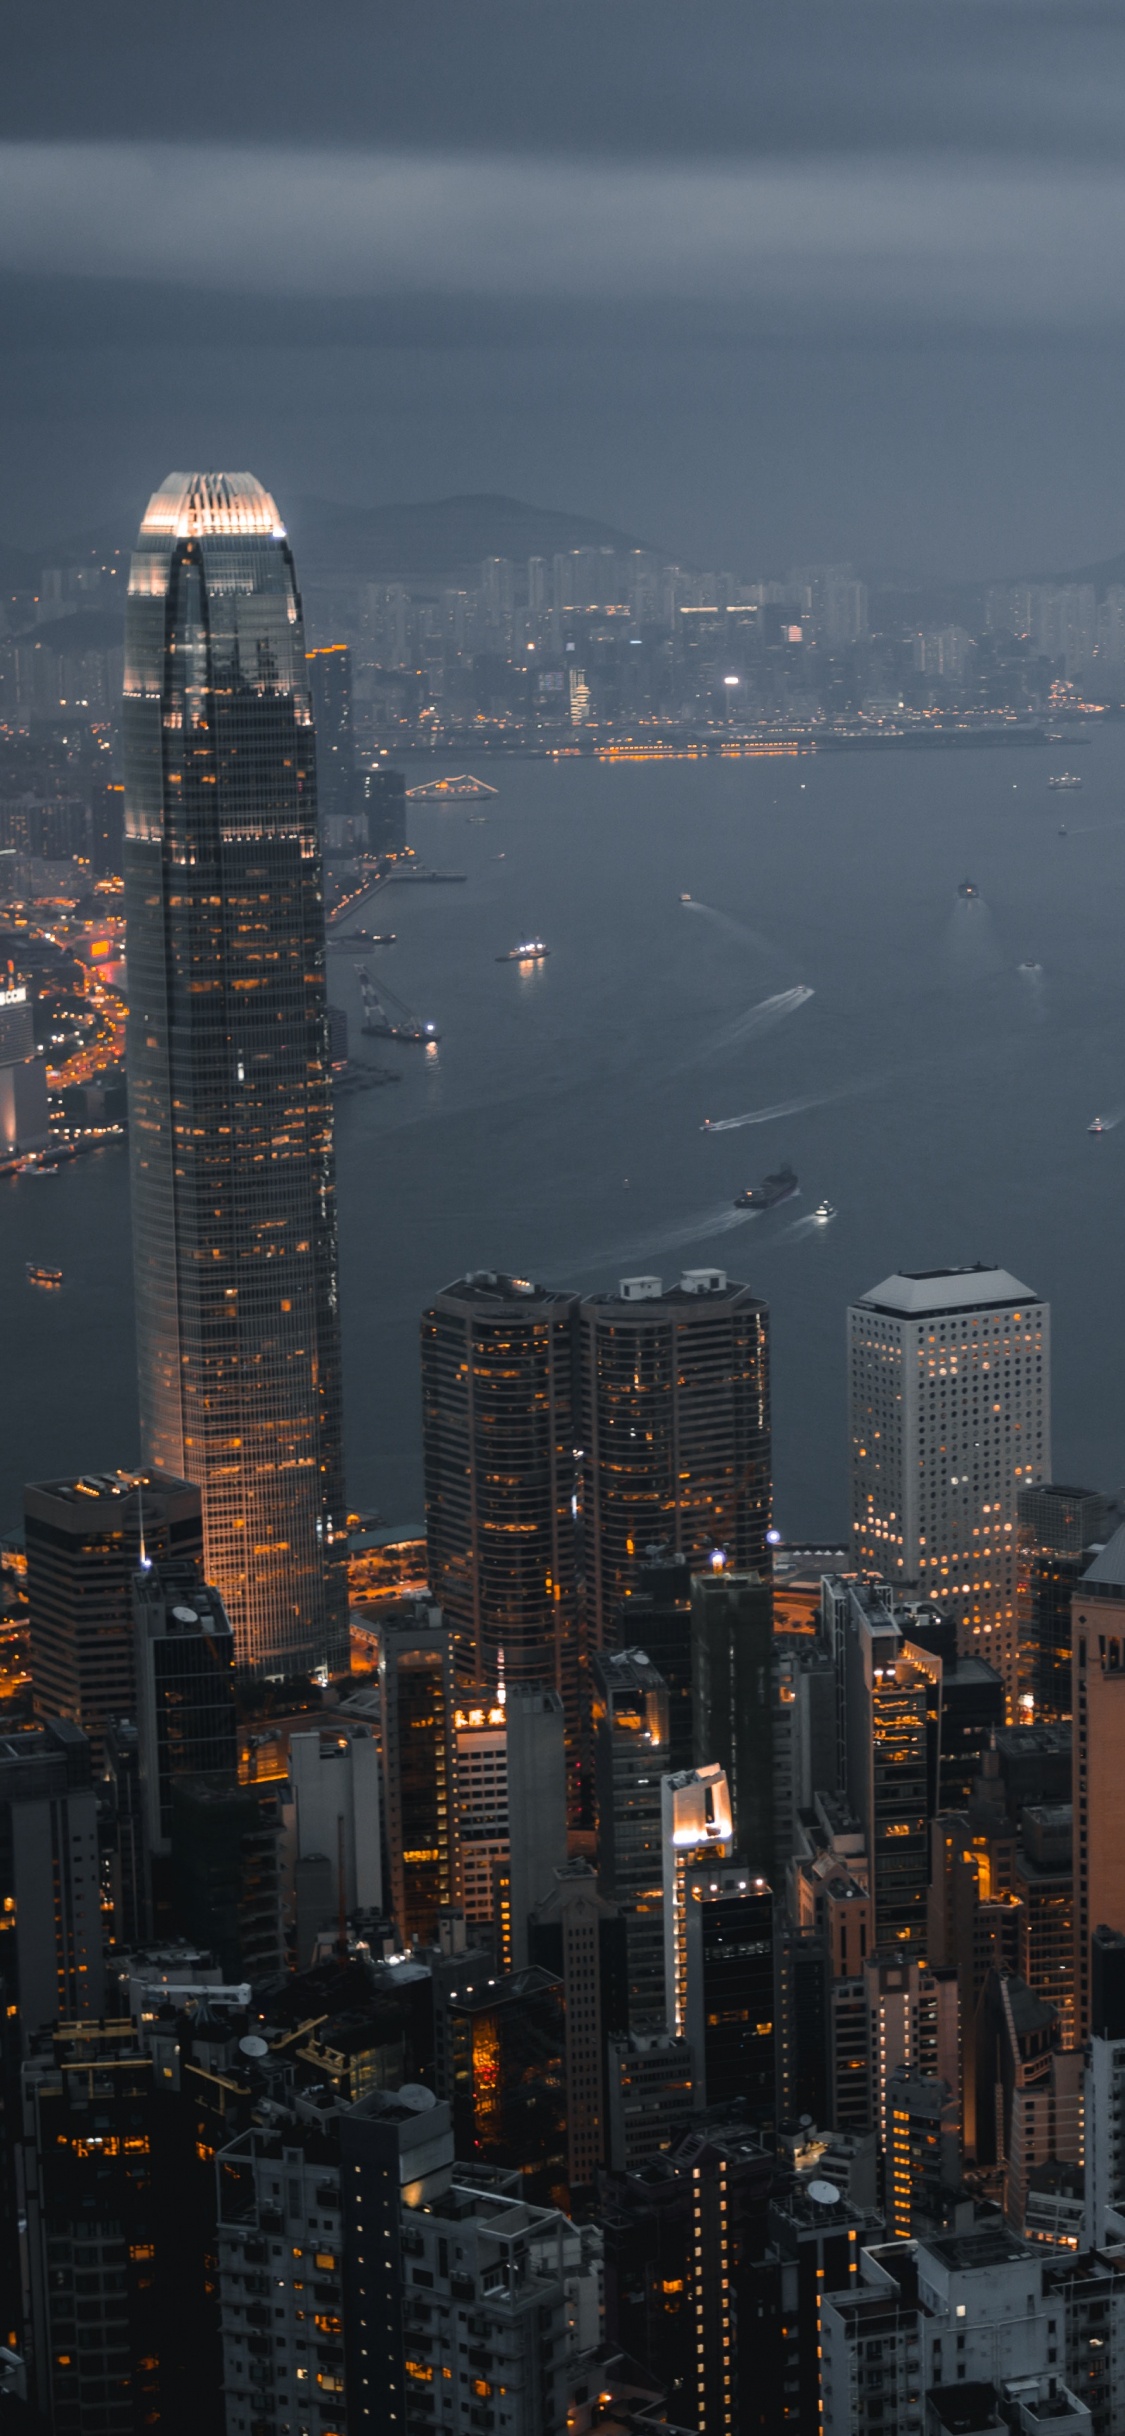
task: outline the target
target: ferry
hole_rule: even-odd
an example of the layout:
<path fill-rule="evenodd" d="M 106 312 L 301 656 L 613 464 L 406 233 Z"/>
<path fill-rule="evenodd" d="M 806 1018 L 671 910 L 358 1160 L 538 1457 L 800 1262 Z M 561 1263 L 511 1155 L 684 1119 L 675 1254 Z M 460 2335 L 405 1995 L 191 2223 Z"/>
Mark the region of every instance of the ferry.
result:
<path fill-rule="evenodd" d="M 1070 791 L 1080 788 L 1083 783 L 1081 775 L 1067 771 L 1050 775 L 1048 779 L 1048 787 L 1053 791 Z"/>
<path fill-rule="evenodd" d="M 63 1286 L 63 1271 L 59 1268 L 28 1262 L 26 1266 L 27 1283 L 39 1289 L 52 1292 L 57 1291 Z"/>
<path fill-rule="evenodd" d="M 406 790 L 408 800 L 438 802 L 459 802 L 481 798 L 495 798 L 499 791 L 468 772 L 427 781 Z"/>
<path fill-rule="evenodd" d="M 513 962 L 540 961 L 548 957 L 551 951 L 541 940 L 536 939 L 524 943 L 497 956 L 495 960 L 502 963 Z"/>
<path fill-rule="evenodd" d="M 817 1206 L 813 1214 L 814 1220 L 821 1224 L 828 1224 L 837 1214 L 836 1208 L 825 1198 Z"/>
<path fill-rule="evenodd" d="M 733 1207 L 757 1210 L 769 1210 L 799 1192 L 799 1180 L 791 1165 L 787 1164 L 780 1169 L 769 1175 L 759 1184 L 748 1187 L 745 1192 L 735 1198 Z"/>
<path fill-rule="evenodd" d="M 1105 1122 L 1097 1115 L 1087 1128 L 1089 1135 L 1101 1135 L 1109 1129 Z"/>

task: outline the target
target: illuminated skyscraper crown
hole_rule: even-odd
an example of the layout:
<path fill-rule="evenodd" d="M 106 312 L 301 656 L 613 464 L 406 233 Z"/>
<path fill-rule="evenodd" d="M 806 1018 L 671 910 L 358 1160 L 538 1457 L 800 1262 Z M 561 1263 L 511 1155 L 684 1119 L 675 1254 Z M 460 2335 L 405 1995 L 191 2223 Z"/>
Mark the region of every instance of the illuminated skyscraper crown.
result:
<path fill-rule="evenodd" d="M 283 538 L 286 532 L 273 498 L 251 473 L 181 472 L 171 473 L 151 498 L 142 523 L 140 539 L 168 536 L 176 539 L 220 535 L 247 535 Z"/>

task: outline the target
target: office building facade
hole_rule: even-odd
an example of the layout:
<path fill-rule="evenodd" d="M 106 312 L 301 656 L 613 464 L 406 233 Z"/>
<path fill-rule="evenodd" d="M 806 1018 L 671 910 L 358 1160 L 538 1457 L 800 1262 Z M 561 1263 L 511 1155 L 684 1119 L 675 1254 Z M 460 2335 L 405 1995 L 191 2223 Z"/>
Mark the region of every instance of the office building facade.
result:
<path fill-rule="evenodd" d="M 202 1553 L 202 1512 L 199 1488 L 177 1478 L 150 1472 L 85 1475 L 24 1488 L 24 1517 L 33 1678 L 38 1715 L 67 1717 L 89 1736 L 97 1760 L 108 1719 L 136 1715 L 137 1690 L 132 1585 L 142 1553 L 152 1561 L 195 1562 Z"/>
<path fill-rule="evenodd" d="M 459 1865 L 454 1796 L 454 1686 L 450 1638 L 437 1609 L 418 1601 L 414 1615 L 387 1622 L 383 1629 L 380 1674 L 387 1839 L 390 1864 L 390 1906 L 404 1947 L 416 1936 L 425 1945 L 434 1942 L 439 1912 L 459 1902 Z"/>
<path fill-rule="evenodd" d="M 768 1310 L 752 1292 L 717 1269 L 688 1271 L 666 1292 L 659 1277 L 624 1279 L 619 1293 L 588 1296 L 581 1306 L 583 1488 L 587 1609 L 592 1647 L 611 1641 L 619 1604 L 632 1590 L 650 1548 L 662 1546 L 669 1558 L 682 1553 L 693 1572 L 705 1569 L 718 1549 L 734 1571 L 768 1573 L 772 1491 Z"/>
<path fill-rule="evenodd" d="M 170 1854 L 176 1782 L 204 1783 L 229 1790 L 238 1782 L 238 1730 L 235 1697 L 233 1635 L 220 1598 L 203 1580 L 198 1566 L 186 1562 L 149 1562 L 133 1576 L 133 1598 L 137 1691 L 136 1709 L 147 1850 L 150 1856 Z"/>
<path fill-rule="evenodd" d="M 1092 2006 L 1092 1942 L 1096 1929 L 1125 1930 L 1125 1669 L 1125 1528 L 1123 1524 L 1080 1578 L 1072 1604 L 1073 1816 L 1075 2038 L 1080 2043 L 1089 2034 Z"/>
<path fill-rule="evenodd" d="M 1087 1490 L 1046 1483 L 1019 1493 L 1017 1533 L 1018 1677 L 1021 1722 L 1062 1722 L 1071 1718 L 1071 1606 L 1074 1592 L 1098 1545 L 1111 1536 L 1117 1520 L 1110 1498 Z"/>
<path fill-rule="evenodd" d="M 575 1540 L 576 1437 L 574 1296 L 494 1273 L 476 1273 L 447 1288 L 422 1317 L 423 1442 L 430 1585 L 452 1635 L 458 1680 L 482 1686 L 547 1684 L 563 1698 L 571 1747 L 577 1751 L 582 1673 Z"/>
<path fill-rule="evenodd" d="M 977 1267 L 892 1275 L 848 1310 L 851 1535 L 854 1563 L 865 1573 L 884 1576 L 895 1594 L 932 1597 L 956 1621 L 960 1649 L 987 1659 L 1003 1677 L 1010 1719 L 1018 1699 L 1017 1532 L 1019 1494 L 1050 1478 L 1050 1306 L 1000 1268 Z"/>
<path fill-rule="evenodd" d="M 128 584 L 124 713 L 130 1130 L 142 1459 L 197 1483 L 203 1494 L 205 1569 L 231 1616 L 240 1667 L 274 1678 L 344 1665 L 346 1658 L 345 1532 L 332 1118 L 325 993 L 324 912 L 316 805 L 315 742 L 299 595 L 291 552 L 273 502 L 251 475 L 173 474 L 153 497 L 141 526 Z"/>
<path fill-rule="evenodd" d="M 665 2029 L 664 1884 L 662 1780 L 667 1754 L 667 1693 L 662 1678 L 643 1650 L 601 1651 L 593 1660 L 595 1769 L 600 1889 L 620 1909 L 626 1922 L 629 2030 L 639 2032 Z"/>
<path fill-rule="evenodd" d="M 775 1865 L 774 1792 L 775 1742 L 774 1730 L 775 1662 L 771 1584 L 757 1574 L 737 1574 L 721 1566 L 693 1578 L 692 1587 L 695 1764 L 717 1761 L 725 1771 L 730 1791 L 735 1851 L 755 1875 L 769 1875 Z"/>

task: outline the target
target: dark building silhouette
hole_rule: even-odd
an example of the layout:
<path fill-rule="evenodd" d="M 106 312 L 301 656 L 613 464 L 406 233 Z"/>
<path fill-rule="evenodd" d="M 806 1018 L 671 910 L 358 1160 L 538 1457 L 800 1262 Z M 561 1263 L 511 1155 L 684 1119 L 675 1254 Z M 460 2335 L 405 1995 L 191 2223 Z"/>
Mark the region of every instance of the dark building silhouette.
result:
<path fill-rule="evenodd" d="M 454 2146 L 459 2160 L 518 2171 L 523 2179 L 523 2194 L 530 2203 L 567 2207 L 566 2020 L 562 1982 L 537 1965 L 451 1997 L 449 2005 Z"/>
<path fill-rule="evenodd" d="M 598 2167 L 608 2162 L 607 2041 L 626 2033 L 628 2016 L 627 1931 L 619 1909 L 599 1896 L 596 1877 L 588 1862 L 578 1857 L 557 1869 L 552 1890 L 530 1918 L 529 1961 L 562 1983 L 566 2022 L 566 2106 L 569 2186 L 573 2190 L 592 2187 Z"/>
<path fill-rule="evenodd" d="M 644 1650 L 602 1651 L 593 1660 L 595 1779 L 598 1832 L 599 1883 L 602 1894 L 619 1907 L 625 1921 L 628 1974 L 628 2025 L 631 2031 L 663 2030 L 666 2026 L 664 1930 L 662 1777 L 666 1771 L 668 1743 L 668 1699 L 664 1681 Z"/>
<path fill-rule="evenodd" d="M 757 1573 L 738 1574 L 721 1567 L 695 1577 L 691 1586 L 695 1765 L 717 1761 L 724 1769 L 730 1790 L 736 1853 L 756 1876 L 773 1872 L 775 1860 L 773 1716 L 774 1702 L 774 1646 L 771 1584 Z"/>
<path fill-rule="evenodd" d="M 202 1552 L 201 1491 L 182 1479 L 154 1471 L 127 1473 L 121 1471 L 29 1485 L 23 1493 L 33 1677 L 37 1714 L 68 1717 L 88 1734 L 98 1760 L 108 1719 L 135 1715 L 136 1687 L 131 1585 L 142 1552 L 154 1560 L 195 1561 Z"/>
<path fill-rule="evenodd" d="M 620 1292 L 587 1296 L 580 1306 L 582 1377 L 581 1433 L 588 1626 L 592 1648 L 610 1641 L 621 1601 L 636 1587 L 638 1569 L 654 1542 L 683 1555 L 694 1572 L 707 1566 L 719 1548 L 734 1571 L 768 1573 L 771 1496 L 768 1311 L 746 1286 L 733 1283 L 722 1270 L 692 1270 L 666 1292 L 658 1278 L 623 1279 Z"/>
<path fill-rule="evenodd" d="M 407 848 L 406 779 L 401 772 L 381 767 L 355 773 L 352 791 L 352 808 L 365 822 L 367 851 L 374 856 L 401 855 Z"/>
<path fill-rule="evenodd" d="M 618 1612 L 613 1644 L 619 1649 L 643 1648 L 661 1675 L 668 1693 L 668 1769 L 677 1772 L 692 1767 L 696 1756 L 693 1723 L 692 1573 L 682 1552 L 672 1560 L 654 1548 L 648 1561 L 638 1566 L 635 1588 L 624 1598 Z"/>
<path fill-rule="evenodd" d="M 184 1563 L 150 1563 L 134 1576 L 133 1593 L 137 1662 L 137 1715 L 148 1848 L 151 1855 L 170 1852 L 176 1784 L 202 1785 L 219 1790 L 232 1789 L 238 1782 L 238 1733 L 235 1700 L 233 1634 L 220 1597 L 203 1579 L 200 1567 Z"/>
<path fill-rule="evenodd" d="M 300 603 L 291 551 L 273 501 L 250 474 L 172 474 L 149 503 L 132 560 L 127 608 L 124 701 L 130 1140 L 142 1454 L 145 1461 L 198 1482 L 203 1496 L 206 1578 L 217 1586 L 233 1624 L 239 1666 L 268 1677 L 346 1663 L 345 1530 L 331 1093 L 325 1003 L 324 905 L 317 823 L 315 745 Z"/>
<path fill-rule="evenodd" d="M 346 644 L 332 644 L 308 650 L 306 657 L 316 735 L 317 800 L 321 816 L 347 815 L 351 808 L 354 760 L 351 650 Z"/>
<path fill-rule="evenodd" d="M 453 1767 L 454 1701 L 451 1638 L 437 1609 L 420 1600 L 414 1613 L 390 1620 L 383 1626 L 380 1668 L 387 1840 L 390 1863 L 390 1905 L 403 1944 L 435 1942 L 439 1913 L 457 1903 L 459 1877 Z"/>
<path fill-rule="evenodd" d="M 741 2099 L 756 2125 L 776 2122 L 778 2050 L 774 1896 L 768 1882 L 735 1861 L 690 1867 L 687 1873 L 685 1919 L 687 1998 L 685 2028 L 694 2059 L 696 2103 L 700 2108 Z"/>
<path fill-rule="evenodd" d="M 1020 1721 L 1058 1722 L 1070 1719 L 1072 1703 L 1071 1634 L 1071 1599 L 1097 1545 L 1110 1537 L 1118 1518 L 1111 1499 L 1093 1491 L 1048 1483 L 1019 1491 L 1017 1534 L 1017 1597 Z"/>
<path fill-rule="evenodd" d="M 484 1271 L 449 1286 L 422 1317 L 423 1436 L 430 1585 L 450 1630 L 458 1680 L 492 1686 L 499 1682 L 549 1684 L 563 1699 L 570 1748 L 577 1748 L 582 1675 L 574 1515 L 576 1426 L 574 1296 Z"/>

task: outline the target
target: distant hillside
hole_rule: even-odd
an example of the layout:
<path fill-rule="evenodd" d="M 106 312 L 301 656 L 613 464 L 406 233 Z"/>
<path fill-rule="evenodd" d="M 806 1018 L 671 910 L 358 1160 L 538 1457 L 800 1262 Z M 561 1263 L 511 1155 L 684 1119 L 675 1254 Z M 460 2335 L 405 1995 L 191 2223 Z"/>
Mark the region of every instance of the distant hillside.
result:
<path fill-rule="evenodd" d="M 653 546 L 608 524 L 583 515 L 543 508 L 498 494 L 476 494 L 364 509 L 313 499 L 299 502 L 292 529 L 300 571 L 304 577 L 349 576 L 379 580 L 409 575 L 431 577 L 472 569 L 486 556 L 502 556 L 517 562 L 583 546 L 608 547 L 621 551 Z"/>

